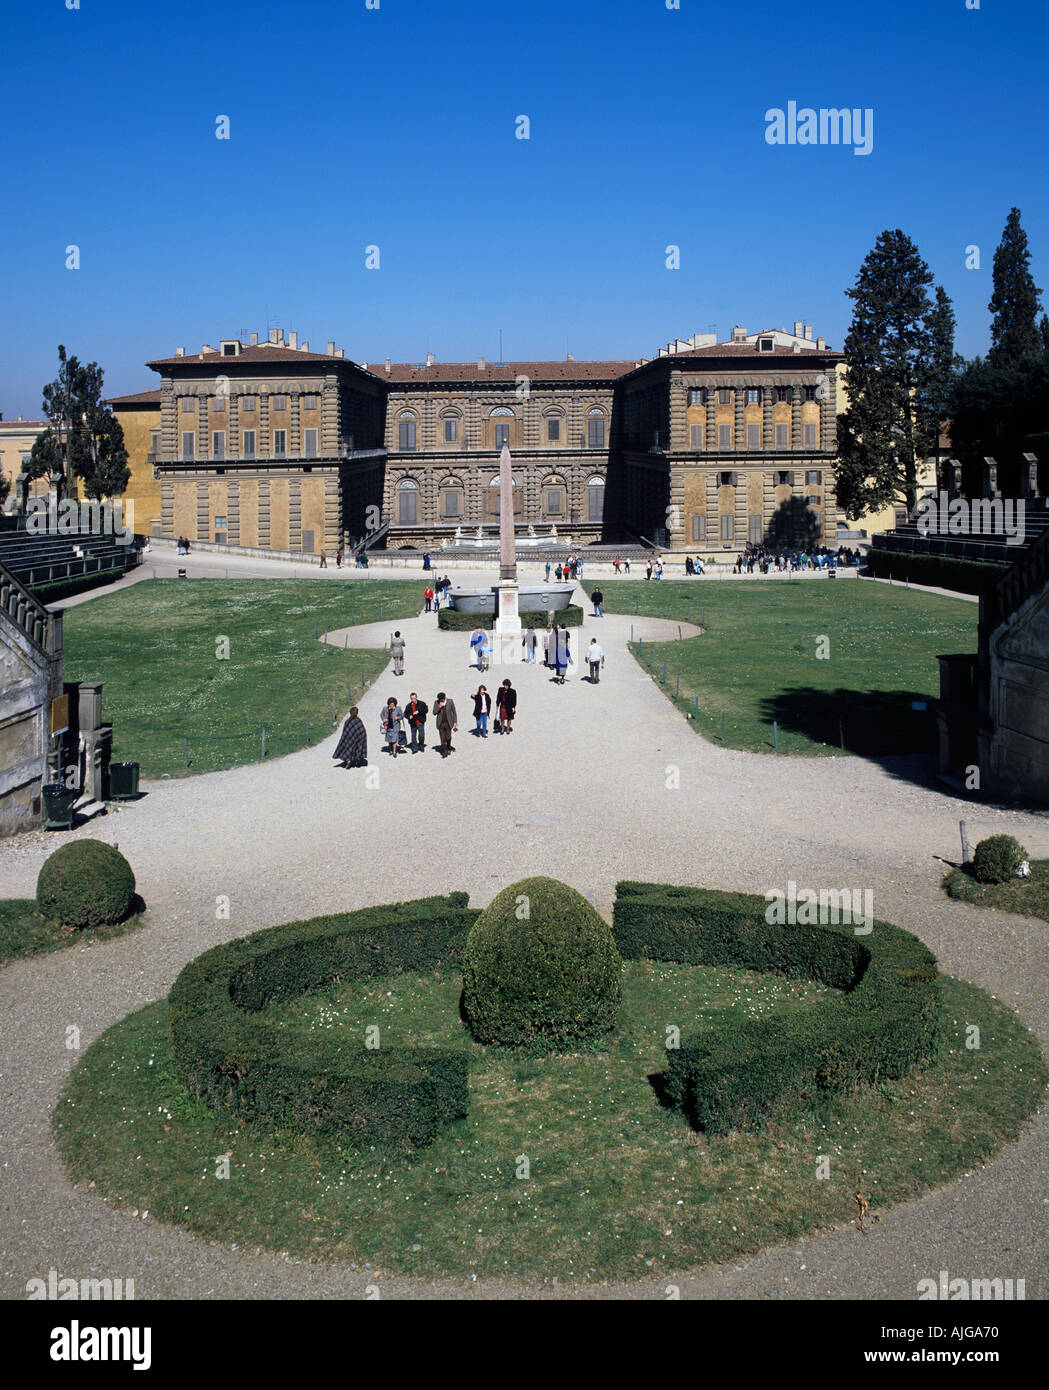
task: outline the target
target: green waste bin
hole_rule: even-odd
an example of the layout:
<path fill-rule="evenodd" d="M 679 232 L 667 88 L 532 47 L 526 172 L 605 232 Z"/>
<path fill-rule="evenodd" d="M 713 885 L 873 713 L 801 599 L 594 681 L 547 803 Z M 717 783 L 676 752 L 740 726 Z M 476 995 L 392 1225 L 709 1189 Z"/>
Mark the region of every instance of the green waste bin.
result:
<path fill-rule="evenodd" d="M 77 789 L 70 789 L 63 783 L 52 783 L 42 785 L 42 792 L 45 820 L 45 828 L 72 828 L 74 817 L 74 806 L 80 794 Z"/>
<path fill-rule="evenodd" d="M 138 789 L 140 765 L 136 762 L 112 762 L 109 770 L 110 792 L 110 799 L 117 800 L 130 799 L 138 795 Z"/>

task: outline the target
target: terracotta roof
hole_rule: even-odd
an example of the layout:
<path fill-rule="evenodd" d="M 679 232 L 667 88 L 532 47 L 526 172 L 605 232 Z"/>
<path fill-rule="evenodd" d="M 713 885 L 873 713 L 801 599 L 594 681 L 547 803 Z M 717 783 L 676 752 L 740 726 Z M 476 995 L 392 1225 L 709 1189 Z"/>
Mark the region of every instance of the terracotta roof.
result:
<path fill-rule="evenodd" d="M 182 356 L 175 356 L 148 361 L 145 365 L 154 369 L 172 365 L 192 366 L 204 363 L 213 365 L 219 362 L 248 364 L 278 362 L 290 365 L 306 363 L 325 363 L 335 365 L 356 365 L 350 358 L 331 356 L 325 353 L 304 352 L 300 349 L 269 344 L 254 346 L 241 346 L 238 355 L 227 357 L 218 349 L 201 356 L 200 351 L 188 352 Z"/>
<path fill-rule="evenodd" d="M 160 389 L 154 389 L 114 398 L 107 398 L 107 403 L 114 406 L 157 405 L 161 403 L 162 394 Z"/>
<path fill-rule="evenodd" d="M 0 430 L 11 430 L 15 432 L 32 429 L 42 429 L 47 427 L 48 422 L 40 420 L 32 420 L 18 419 L 14 420 L 0 419 Z"/>
<path fill-rule="evenodd" d="M 534 380 L 555 381 L 599 380 L 619 377 L 633 370 L 636 361 L 579 361 L 515 362 L 496 365 L 489 363 L 482 369 L 475 363 L 436 363 L 429 367 L 395 362 L 387 373 L 383 360 L 376 362 L 368 359 L 368 372 L 387 382 L 422 384 L 429 382 L 498 382 L 513 383 L 519 375 Z"/>
<path fill-rule="evenodd" d="M 727 343 L 672 353 L 651 359 L 653 361 L 673 361 L 678 359 L 732 357 L 737 356 L 801 358 L 827 356 L 842 356 L 834 350 L 829 348 L 822 350 L 814 348 L 802 349 L 797 353 L 790 347 L 777 345 L 771 350 L 760 351 L 755 343 Z"/>

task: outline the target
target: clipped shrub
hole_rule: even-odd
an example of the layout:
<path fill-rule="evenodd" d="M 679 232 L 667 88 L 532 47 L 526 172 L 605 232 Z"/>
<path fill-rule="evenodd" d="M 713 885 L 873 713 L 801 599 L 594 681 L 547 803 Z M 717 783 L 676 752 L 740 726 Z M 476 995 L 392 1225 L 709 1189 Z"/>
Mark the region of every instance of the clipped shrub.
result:
<path fill-rule="evenodd" d="M 94 839 L 81 839 L 67 843 L 48 857 L 39 873 L 36 892 L 37 907 L 43 915 L 65 926 L 85 929 L 118 922 L 127 916 L 132 904 L 136 880 L 129 864 L 119 851 L 110 845 Z"/>
<path fill-rule="evenodd" d="M 981 840 L 975 848 L 971 874 L 981 883 L 1000 884 L 1016 877 L 1020 863 L 1028 857 L 1026 849 L 1012 836 L 1001 834 Z"/>
<path fill-rule="evenodd" d="M 467 1114 L 468 1057 L 448 1049 L 394 1046 L 366 1049 L 364 1038 L 332 1045 L 330 1036 L 292 1033 L 258 1016 L 265 1005 L 322 989 L 335 982 L 429 968 L 439 961 L 460 958 L 477 911 L 469 909 L 465 892 L 296 922 L 262 931 L 206 952 L 183 968 L 168 997 L 176 1067 L 183 1084 L 202 1103 L 246 1119 L 264 1121 L 279 1128 L 335 1134 L 348 1143 L 404 1146 L 428 1142 L 443 1124 Z"/>
<path fill-rule="evenodd" d="M 454 631 L 493 630 L 495 621 L 495 614 L 480 614 L 462 613 L 450 608 L 441 608 L 438 613 L 438 626 L 440 630 Z M 583 625 L 584 609 L 578 605 L 571 605 L 553 613 L 554 621 L 568 627 L 579 627 Z M 533 626 L 537 631 L 547 628 L 547 615 L 553 610 L 543 609 L 521 609 L 519 614 L 524 629 Z"/>
<path fill-rule="evenodd" d="M 858 1083 L 902 1076 L 933 1050 L 940 997 L 935 957 L 915 936 L 887 923 L 875 922 L 870 933 L 857 937 L 851 925 L 770 925 L 765 921 L 766 900 L 759 896 L 627 882 L 618 885 L 614 914 L 614 938 L 624 958 L 668 960 L 697 965 L 726 965 L 821 981 L 837 992 L 815 1004 L 775 1018 L 731 1022 L 713 1032 L 689 1035 L 683 1025 L 680 1049 L 669 1051 L 664 1081 L 666 1097 L 683 1110 L 694 1127 L 716 1133 L 761 1125 L 773 1111 L 819 1091 L 846 1091 Z"/>
<path fill-rule="evenodd" d="M 605 1036 L 616 1023 L 620 1000 L 621 960 L 608 926 L 588 901 L 568 885 L 543 876 L 523 880 L 502 890 L 474 923 L 467 941 L 463 965 L 463 1008 L 474 1035 L 480 1042 L 507 1045 L 539 1044 L 556 1049 Z"/>
<path fill-rule="evenodd" d="M 872 548 L 867 553 L 867 572 L 874 577 L 944 588 L 971 594 L 979 594 L 994 588 L 1004 575 L 1008 565 L 991 561 L 967 560 L 921 552 L 904 552 Z"/>

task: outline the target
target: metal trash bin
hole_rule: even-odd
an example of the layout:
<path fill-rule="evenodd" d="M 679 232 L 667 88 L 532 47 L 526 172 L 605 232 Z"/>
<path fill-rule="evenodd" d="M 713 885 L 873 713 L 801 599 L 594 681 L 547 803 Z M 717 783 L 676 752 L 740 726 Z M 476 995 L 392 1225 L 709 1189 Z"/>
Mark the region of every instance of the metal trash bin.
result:
<path fill-rule="evenodd" d="M 110 799 L 115 800 L 131 799 L 138 795 L 138 790 L 140 766 L 137 762 L 116 762 L 109 765 L 109 781 Z"/>
<path fill-rule="evenodd" d="M 42 785 L 42 795 L 45 818 L 45 828 L 72 828 L 74 817 L 74 806 L 80 794 L 78 789 L 70 789 L 63 783 L 52 783 Z"/>

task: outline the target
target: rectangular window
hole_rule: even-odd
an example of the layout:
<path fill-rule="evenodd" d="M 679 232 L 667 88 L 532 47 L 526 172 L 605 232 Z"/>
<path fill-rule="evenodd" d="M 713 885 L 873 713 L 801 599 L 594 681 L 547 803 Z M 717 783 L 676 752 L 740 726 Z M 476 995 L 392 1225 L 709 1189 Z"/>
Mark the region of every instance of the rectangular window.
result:
<path fill-rule="evenodd" d="M 792 401 L 792 388 L 778 385 L 775 389 L 775 399 L 777 403 L 788 403 Z"/>
<path fill-rule="evenodd" d="M 282 429 L 273 430 L 273 458 L 282 458 L 286 457 L 287 442 L 287 431 Z"/>
<path fill-rule="evenodd" d="M 412 488 L 406 488 L 399 491 L 399 519 L 402 524 L 414 524 L 416 520 L 416 490 Z"/>
<path fill-rule="evenodd" d="M 601 522 L 603 515 L 603 502 L 605 489 L 603 485 L 588 486 L 588 522 Z"/>
<path fill-rule="evenodd" d="M 727 448 L 731 448 L 733 443 L 733 426 L 729 424 L 718 424 L 718 447 L 722 449 Z"/>
<path fill-rule="evenodd" d="M 196 436 L 194 431 L 182 431 L 182 458 L 184 461 L 193 460 L 195 456 L 195 442 Z"/>
<path fill-rule="evenodd" d="M 706 520 L 705 515 L 693 515 L 691 519 L 691 538 L 693 542 L 704 541 L 706 538 Z"/>
<path fill-rule="evenodd" d="M 816 447 L 818 442 L 817 437 L 817 425 L 814 423 L 805 423 L 803 428 L 804 430 L 804 444 L 808 447 Z"/>
<path fill-rule="evenodd" d="M 226 411 L 227 407 L 227 396 L 224 394 L 219 394 L 212 398 L 211 403 L 212 410 L 217 413 L 222 413 Z"/>
<path fill-rule="evenodd" d="M 734 517 L 730 514 L 723 514 L 720 518 L 720 524 L 721 538 L 722 542 L 732 542 L 734 539 Z"/>
<path fill-rule="evenodd" d="M 761 404 L 761 392 L 760 388 L 747 388 L 746 395 L 746 404 L 753 405 Z"/>
<path fill-rule="evenodd" d="M 773 338 L 769 337 L 767 338 L 759 338 L 758 343 L 759 351 L 765 351 L 770 352 L 774 351 L 775 343 Z"/>
<path fill-rule="evenodd" d="M 318 430 L 315 428 L 308 428 L 304 430 L 304 455 L 308 458 L 316 458 L 318 455 Z"/>
<path fill-rule="evenodd" d="M 160 431 L 151 431 L 150 438 L 150 453 L 156 455 L 160 450 Z M 23 462 L 26 460 L 24 456 Z"/>
<path fill-rule="evenodd" d="M 547 423 L 547 435 L 548 441 L 560 441 L 560 424 L 561 422 L 559 418 L 548 418 Z"/>
<path fill-rule="evenodd" d="M 725 405 L 729 405 L 733 404 L 733 388 L 722 387 L 718 391 L 718 399 L 720 404 Z"/>
<path fill-rule="evenodd" d="M 755 422 L 747 423 L 747 445 L 748 449 L 759 449 L 761 446 L 761 425 Z"/>
<path fill-rule="evenodd" d="M 793 482 L 793 474 L 787 471 L 778 471 L 774 473 L 774 486 L 783 486 L 785 485 L 792 486 Z"/>
<path fill-rule="evenodd" d="M 242 438 L 242 458 L 250 460 L 254 460 L 256 456 L 256 431 L 252 429 L 243 431 Z"/>
<path fill-rule="evenodd" d="M 447 517 L 456 517 L 460 515 L 460 494 L 454 490 L 443 492 L 443 514 Z"/>
<path fill-rule="evenodd" d="M 595 418 L 588 420 L 588 447 L 593 448 L 603 448 L 604 444 L 605 436 L 604 432 L 605 428 L 604 420 Z"/>
<path fill-rule="evenodd" d="M 762 537 L 762 518 L 760 514 L 750 514 L 749 518 L 748 535 L 749 544 L 760 544 Z"/>
<path fill-rule="evenodd" d="M 820 470 L 810 470 L 806 472 L 806 485 L 820 485 L 822 481 L 822 475 Z"/>
<path fill-rule="evenodd" d="M 215 530 L 227 530 L 227 516 L 216 516 L 214 519 L 214 526 Z"/>
<path fill-rule="evenodd" d="M 458 437 L 457 431 L 458 421 L 453 418 L 444 420 L 444 438 L 445 442 L 456 442 Z"/>
<path fill-rule="evenodd" d="M 733 472 L 721 472 L 717 474 L 718 480 L 718 486 L 736 486 L 736 474 Z"/>
<path fill-rule="evenodd" d="M 509 445 L 510 437 L 510 427 L 508 422 L 497 422 L 495 426 L 495 448 L 500 449 L 505 445 Z"/>
<path fill-rule="evenodd" d="M 256 411 L 256 397 L 248 395 L 240 397 L 240 407 L 243 412 L 250 413 Z"/>
<path fill-rule="evenodd" d="M 816 395 L 816 387 L 812 385 L 808 385 L 804 387 L 804 400 L 807 402 L 815 402 L 817 398 Z"/>
<path fill-rule="evenodd" d="M 416 421 L 400 421 L 399 426 L 399 447 L 401 451 L 414 451 L 416 447 Z"/>
<path fill-rule="evenodd" d="M 562 490 L 559 488 L 553 488 L 546 491 L 546 513 L 549 515 L 561 515 L 563 510 L 562 499 Z"/>
<path fill-rule="evenodd" d="M 189 396 L 181 398 L 181 408 L 184 413 L 194 413 L 196 410 L 196 398 Z"/>
<path fill-rule="evenodd" d="M 785 423 L 777 423 L 775 426 L 775 444 L 777 448 L 785 448 L 789 447 L 789 436 L 790 426 Z"/>
<path fill-rule="evenodd" d="M 226 431 L 212 431 L 212 458 L 215 460 L 221 460 L 225 458 Z"/>
<path fill-rule="evenodd" d="M 315 394 L 307 394 L 302 396 L 301 401 L 301 407 L 305 410 L 314 410 L 318 408 L 319 402 L 319 397 Z"/>
<path fill-rule="evenodd" d="M 690 427 L 690 449 L 699 450 L 703 448 L 704 428 L 703 424 L 692 424 Z"/>
<path fill-rule="evenodd" d="M 272 411 L 279 412 L 287 410 L 288 403 L 288 399 L 286 395 L 273 395 L 270 399 L 270 407 Z"/>
<path fill-rule="evenodd" d="M 688 405 L 706 405 L 706 388 L 700 387 L 688 389 Z"/>

